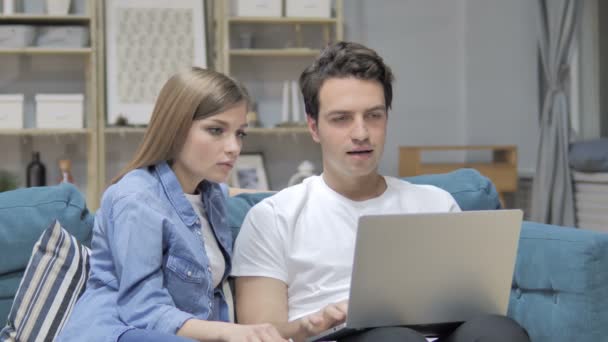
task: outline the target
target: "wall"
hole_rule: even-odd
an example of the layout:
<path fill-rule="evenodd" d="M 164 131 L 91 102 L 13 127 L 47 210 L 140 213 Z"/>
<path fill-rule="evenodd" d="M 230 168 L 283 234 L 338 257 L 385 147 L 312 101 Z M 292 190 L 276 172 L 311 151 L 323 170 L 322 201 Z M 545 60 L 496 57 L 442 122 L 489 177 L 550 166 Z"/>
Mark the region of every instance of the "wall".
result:
<path fill-rule="evenodd" d="M 537 16 L 535 1 L 525 0 L 466 0 L 465 62 L 466 76 L 466 110 L 467 116 L 466 135 L 468 144 L 516 144 L 518 148 L 520 173 L 527 174 L 533 173 L 535 166 L 539 111 L 536 44 Z"/>

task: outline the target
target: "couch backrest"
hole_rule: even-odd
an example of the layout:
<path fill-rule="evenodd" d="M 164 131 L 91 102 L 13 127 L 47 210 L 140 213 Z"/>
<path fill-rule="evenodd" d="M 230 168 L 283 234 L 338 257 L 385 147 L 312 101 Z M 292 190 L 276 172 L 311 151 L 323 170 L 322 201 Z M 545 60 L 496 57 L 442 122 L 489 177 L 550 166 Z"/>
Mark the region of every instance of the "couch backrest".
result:
<path fill-rule="evenodd" d="M 493 184 L 489 179 L 473 169 L 460 169 L 449 173 L 419 176 L 406 178 L 403 179 L 415 184 L 427 184 L 436 186 L 447 191 L 452 195 L 463 210 L 487 210 L 500 208 L 500 204 L 497 192 Z M 230 198 L 228 202 L 229 224 L 235 238 L 239 231 L 245 216 L 251 207 L 263 199 L 272 195 L 272 192 L 250 194 L 246 193 Z"/>
<path fill-rule="evenodd" d="M 0 193 L 0 250 L 2 254 L 0 261 L 0 275 L 23 270 L 27 264 L 31 254 L 32 247 L 39 238 L 42 232 L 57 219 L 69 232 L 86 245 L 90 244 L 93 223 L 94 219 L 86 207 L 85 200 L 77 188 L 73 184 L 63 183 L 59 185 L 21 189 Z"/>

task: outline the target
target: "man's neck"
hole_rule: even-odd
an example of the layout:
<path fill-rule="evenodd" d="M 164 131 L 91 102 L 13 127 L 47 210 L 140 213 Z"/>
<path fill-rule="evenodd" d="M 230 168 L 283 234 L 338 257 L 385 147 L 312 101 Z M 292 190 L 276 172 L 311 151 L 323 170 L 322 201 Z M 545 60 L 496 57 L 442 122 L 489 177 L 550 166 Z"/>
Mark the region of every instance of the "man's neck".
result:
<path fill-rule="evenodd" d="M 323 172 L 323 178 L 325 182 L 332 190 L 353 201 L 363 201 L 378 197 L 384 193 L 387 187 L 384 177 L 375 172 L 368 175 L 358 177 L 334 175 L 330 172 Z"/>

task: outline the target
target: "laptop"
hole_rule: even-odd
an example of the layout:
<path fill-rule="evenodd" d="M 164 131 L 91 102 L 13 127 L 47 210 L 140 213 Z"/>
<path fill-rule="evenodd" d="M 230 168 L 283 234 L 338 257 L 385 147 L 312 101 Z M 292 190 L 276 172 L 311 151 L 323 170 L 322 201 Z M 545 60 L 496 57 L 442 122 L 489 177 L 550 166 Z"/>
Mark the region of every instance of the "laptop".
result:
<path fill-rule="evenodd" d="M 415 214 L 363 216 L 359 219 L 356 241 L 347 316 L 346 322 L 309 339 L 306 341 L 325 341 L 334 340 L 370 328 L 390 326 L 403 326 L 412 328 L 427 336 L 434 336 L 444 329 L 453 329 L 461 323 L 481 315 L 493 314 L 506 315 L 507 311 L 523 214 L 521 210 L 493 210 L 450 213 Z"/>

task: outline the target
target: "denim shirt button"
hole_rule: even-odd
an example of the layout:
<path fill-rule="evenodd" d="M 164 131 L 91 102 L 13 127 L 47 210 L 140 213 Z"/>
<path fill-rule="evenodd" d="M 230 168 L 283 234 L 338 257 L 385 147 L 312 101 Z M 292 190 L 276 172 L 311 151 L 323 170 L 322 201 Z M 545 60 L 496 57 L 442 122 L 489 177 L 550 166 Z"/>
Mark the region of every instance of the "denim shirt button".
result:
<path fill-rule="evenodd" d="M 200 221 L 198 218 L 196 221 L 197 226 L 198 225 L 200 225 Z"/>
<path fill-rule="evenodd" d="M 191 277 L 192 276 L 192 272 L 190 271 L 187 272 L 188 277 Z"/>

